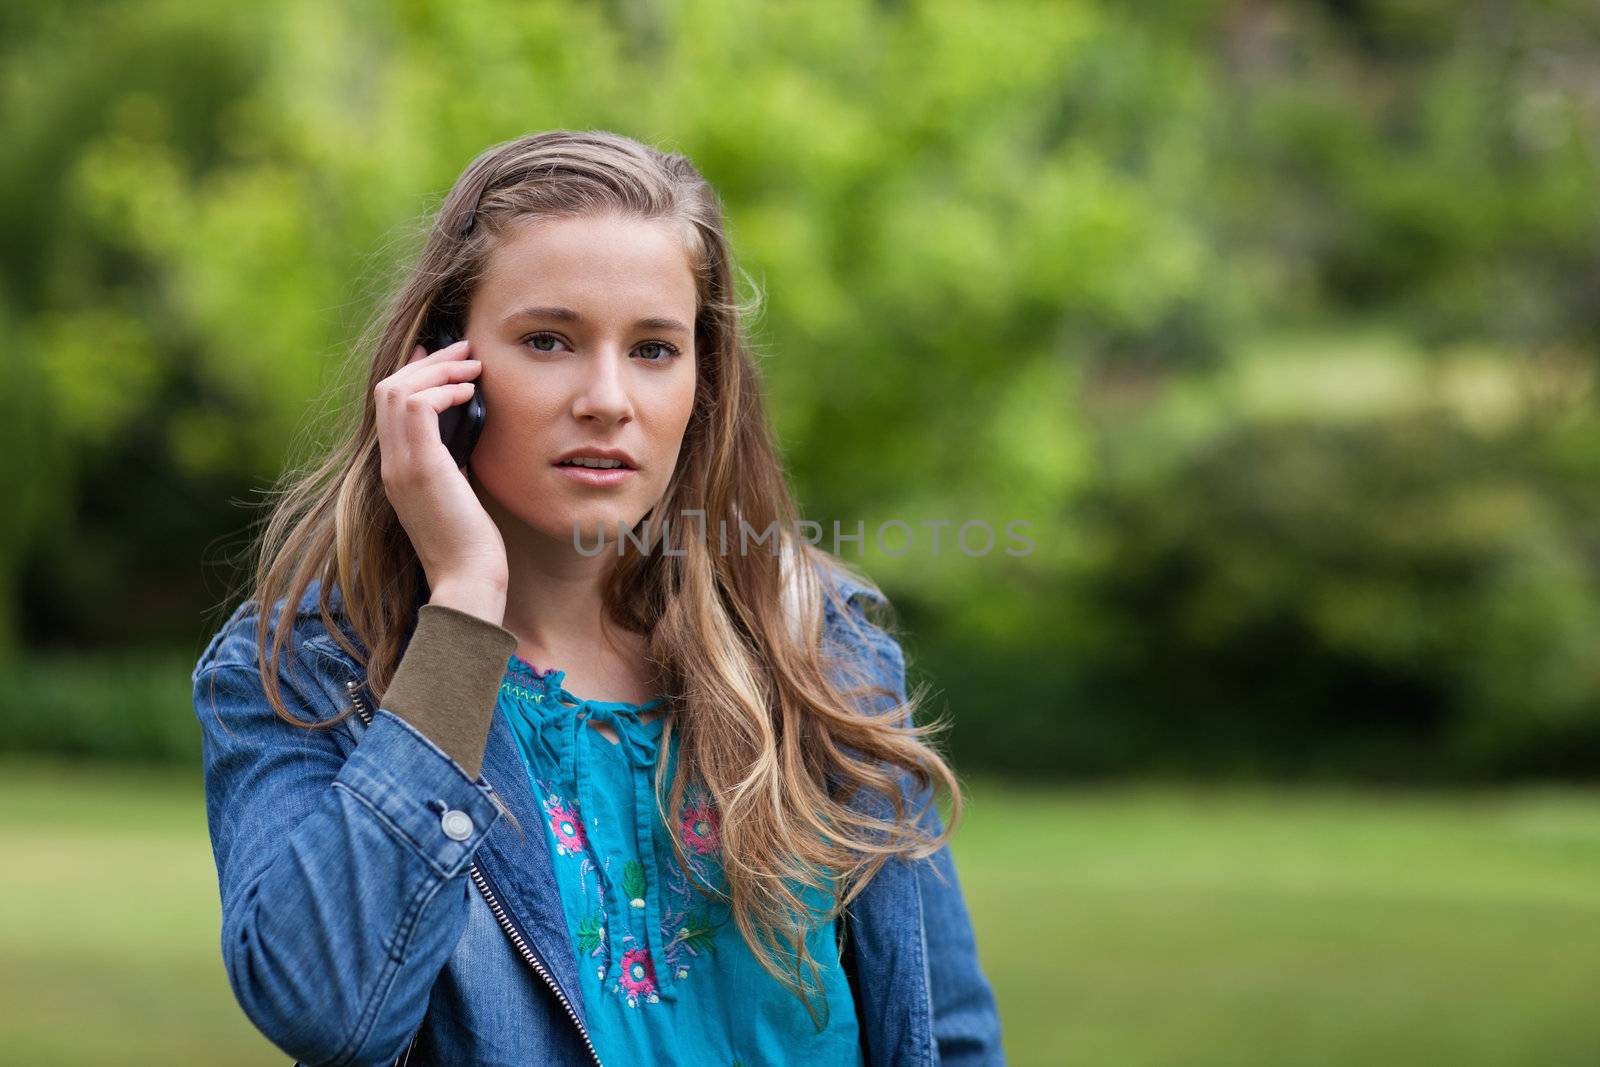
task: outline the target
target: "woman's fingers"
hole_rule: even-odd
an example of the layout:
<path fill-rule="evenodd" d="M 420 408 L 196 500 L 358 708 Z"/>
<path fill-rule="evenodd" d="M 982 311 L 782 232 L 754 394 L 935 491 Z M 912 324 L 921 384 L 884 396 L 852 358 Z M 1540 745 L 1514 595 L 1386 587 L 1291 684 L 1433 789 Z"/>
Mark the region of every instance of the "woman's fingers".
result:
<path fill-rule="evenodd" d="M 435 363 L 421 363 L 409 364 L 390 379 L 397 384 L 403 393 L 413 392 L 417 390 L 451 382 L 467 380 L 476 376 L 481 368 L 480 360 L 462 359 Z"/>
<path fill-rule="evenodd" d="M 375 391 L 378 410 L 380 445 L 389 443 L 385 436 L 386 422 L 394 428 L 410 422 L 404 411 L 408 400 L 422 391 L 455 383 L 469 383 L 481 373 L 481 361 L 461 359 L 432 362 L 429 357 L 406 365 L 379 384 Z M 397 458 L 406 457 L 412 448 L 427 442 L 414 440 L 408 430 L 402 429 L 394 436 L 406 439 L 397 442 Z M 434 410 L 441 410 L 451 405 L 447 403 Z"/>
<path fill-rule="evenodd" d="M 380 450 L 385 477 L 411 478 L 432 448 L 445 449 L 438 435 L 437 412 L 469 398 L 471 382 L 481 371 L 481 361 L 462 358 L 468 352 L 468 343 L 461 341 L 428 355 L 422 345 L 415 346 L 409 362 L 379 383 L 374 389 Z M 431 394 L 425 399 L 413 402 L 417 394 L 440 388 L 447 389 L 447 394 Z M 431 423 L 432 442 L 423 429 Z"/>
<path fill-rule="evenodd" d="M 447 576 L 466 576 L 504 582 L 507 570 L 503 538 L 440 437 L 439 413 L 469 400 L 482 367 L 480 361 L 465 358 L 471 346 L 464 339 L 430 354 L 420 345 L 413 347 L 406 363 L 376 385 L 373 392 L 380 450 L 380 475 L 385 491 L 427 574 L 429 586 L 436 589 Z"/>
<path fill-rule="evenodd" d="M 469 341 L 463 339 L 429 354 L 424 346 L 419 344 L 414 348 L 408 361 L 408 366 L 421 362 L 428 362 L 458 359 L 466 354 Z"/>
<path fill-rule="evenodd" d="M 439 434 L 438 413 L 470 398 L 474 385 L 470 380 L 424 388 L 412 393 L 404 405 L 404 433 L 408 449 L 413 459 L 418 459 L 431 447 L 445 448 Z"/>
<path fill-rule="evenodd" d="M 427 417 L 426 412 L 430 410 L 435 414 L 463 401 L 471 395 L 474 383 L 470 381 L 452 382 L 419 390 L 412 394 L 412 403 L 407 406 L 409 411 L 422 412 L 423 422 Z"/>
<path fill-rule="evenodd" d="M 414 347 L 405 365 L 391 375 L 391 379 L 402 379 L 417 369 L 466 362 L 470 353 L 469 342 L 462 340 L 429 354 L 421 344 Z"/>

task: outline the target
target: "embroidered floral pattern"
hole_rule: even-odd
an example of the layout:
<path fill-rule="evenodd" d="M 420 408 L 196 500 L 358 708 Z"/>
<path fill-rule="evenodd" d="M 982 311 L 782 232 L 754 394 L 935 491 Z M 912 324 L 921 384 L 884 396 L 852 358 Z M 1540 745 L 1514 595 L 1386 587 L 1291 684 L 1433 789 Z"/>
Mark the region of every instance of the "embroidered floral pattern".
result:
<path fill-rule="evenodd" d="M 574 806 L 554 794 L 549 794 L 543 804 L 550 827 L 556 839 L 557 852 L 562 855 L 581 856 L 589 843 L 580 817 Z"/>
<path fill-rule="evenodd" d="M 708 790 L 700 783 L 690 783 L 677 821 L 688 871 L 675 861 L 665 826 L 657 828 L 657 860 L 667 860 L 654 869 L 632 848 L 614 849 L 615 842 L 591 837 L 599 824 L 587 819 L 571 794 L 571 783 L 529 774 L 547 819 L 553 852 L 576 861 L 560 864 L 556 876 L 564 882 L 574 879 L 584 904 L 574 916 L 570 931 L 580 965 L 586 960 L 603 988 L 632 1007 L 662 1003 L 662 982 L 686 979 L 697 960 L 716 953 L 718 932 L 730 921 L 720 863 L 720 814 Z M 502 684 L 502 693 L 550 707 L 551 686 L 559 682 L 560 672 L 541 672 L 515 657 Z M 655 926 L 652 937 L 646 938 L 637 921 Z"/>
<path fill-rule="evenodd" d="M 675 980 L 688 977 L 691 964 L 701 955 L 716 953 L 716 933 L 730 919 L 726 904 L 708 898 L 690 883 L 689 878 L 678 864 L 672 862 L 667 872 L 660 927 L 663 960 Z M 688 855 L 694 877 L 715 893 L 720 887 L 713 862 L 700 854 L 692 852 Z"/>
<path fill-rule="evenodd" d="M 715 937 L 719 924 L 712 924 L 707 911 L 697 915 L 681 917 L 682 925 L 671 936 L 664 950 L 664 956 L 673 970 L 674 977 L 682 979 L 689 975 L 689 960 L 703 952 L 714 954 L 716 949 Z M 663 927 L 670 926 L 670 917 L 663 917 Z"/>
<path fill-rule="evenodd" d="M 659 1002 L 654 968 L 648 949 L 633 949 L 623 953 L 618 983 L 630 1006 L 637 1007 L 641 1000 L 651 1003 Z"/>
<path fill-rule="evenodd" d="M 629 900 L 630 906 L 637 909 L 643 909 L 646 905 L 644 898 L 646 891 L 645 867 L 639 861 L 631 859 L 625 863 L 622 883 L 624 894 Z"/>
<path fill-rule="evenodd" d="M 720 817 L 709 796 L 697 798 L 692 804 L 686 801 L 681 814 L 680 827 L 686 847 L 697 854 L 706 855 L 717 852 L 720 848 Z"/>
<path fill-rule="evenodd" d="M 578 880 L 581 893 L 591 910 L 578 922 L 573 934 L 579 956 L 595 960 L 596 977 L 603 982 L 606 976 L 609 962 L 609 936 L 600 869 L 590 855 L 584 855 L 578 866 Z M 589 885 L 593 875 L 593 890 Z"/>
<path fill-rule="evenodd" d="M 576 939 L 579 951 L 584 955 L 593 956 L 599 953 L 604 947 L 606 935 L 603 913 L 595 913 L 584 918 L 580 923 L 576 932 Z"/>

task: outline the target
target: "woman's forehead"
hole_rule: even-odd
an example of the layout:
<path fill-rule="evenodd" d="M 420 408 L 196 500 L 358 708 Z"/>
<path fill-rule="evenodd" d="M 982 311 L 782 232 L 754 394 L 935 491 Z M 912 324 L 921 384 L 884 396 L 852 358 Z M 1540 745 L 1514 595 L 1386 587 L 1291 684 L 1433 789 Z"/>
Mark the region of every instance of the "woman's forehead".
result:
<path fill-rule="evenodd" d="M 614 313 L 691 317 L 696 301 L 695 280 L 689 255 L 676 228 L 665 222 L 608 215 L 531 221 L 510 230 L 491 252 L 480 293 L 486 310 L 496 318 L 526 307 L 563 307 L 584 310 L 578 305 L 587 305 L 596 313 L 606 306 Z"/>

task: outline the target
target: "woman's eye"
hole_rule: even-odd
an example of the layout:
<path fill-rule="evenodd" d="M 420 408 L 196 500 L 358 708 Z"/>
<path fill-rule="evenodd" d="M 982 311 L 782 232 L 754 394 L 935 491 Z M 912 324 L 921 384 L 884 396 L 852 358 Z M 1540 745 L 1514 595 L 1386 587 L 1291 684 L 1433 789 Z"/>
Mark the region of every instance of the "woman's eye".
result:
<path fill-rule="evenodd" d="M 544 347 L 543 342 L 562 343 L 560 338 L 552 334 L 543 333 L 531 335 L 524 342 L 530 345 L 537 351 L 544 352 L 550 352 L 556 350 L 549 347 Z"/>
<path fill-rule="evenodd" d="M 677 349 L 672 345 L 662 342 L 644 342 L 639 348 L 643 352 L 653 349 L 659 350 L 659 355 L 654 357 L 646 356 L 647 361 L 662 361 L 677 353 Z"/>
<path fill-rule="evenodd" d="M 678 354 L 677 347 L 665 342 L 650 341 L 642 343 L 637 350 L 649 362 L 660 362 Z M 558 351 L 557 346 L 564 346 L 565 342 L 560 336 L 549 333 L 536 333 L 526 337 L 523 343 L 528 345 L 538 352 L 547 353 Z"/>

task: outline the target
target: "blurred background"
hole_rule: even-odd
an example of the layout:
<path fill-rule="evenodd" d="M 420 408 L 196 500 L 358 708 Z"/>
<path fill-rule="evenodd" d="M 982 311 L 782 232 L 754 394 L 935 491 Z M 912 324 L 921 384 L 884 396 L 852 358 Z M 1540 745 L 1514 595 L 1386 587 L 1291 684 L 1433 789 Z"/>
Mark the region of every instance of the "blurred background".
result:
<path fill-rule="evenodd" d="M 234 597 L 273 480 L 327 443 L 358 394 L 346 350 L 465 164 L 487 145 L 542 128 L 607 128 L 690 155 L 723 195 L 736 251 L 766 303 L 756 327 L 773 416 L 807 517 L 869 532 L 840 553 L 878 579 L 896 604 L 913 673 L 955 723 L 947 741 L 972 802 L 954 847 L 1016 1064 L 1591 1064 L 1600 1060 L 1600 459 L 1600 9 L 1591 2 L 858 2 L 265 2 L 0 5 L 0 449 L 0 838 L 10 859 L 0 899 L 0 1047 L 27 1064 L 281 1063 L 236 1008 L 224 976 L 188 672 Z M 952 537 L 970 519 L 1001 531 L 994 551 L 967 556 Z M 904 555 L 881 551 L 871 531 L 894 519 L 918 532 Z M 1009 521 L 1029 522 L 1030 554 L 1006 554 Z M 950 520 L 936 558 L 922 523 Z"/>

